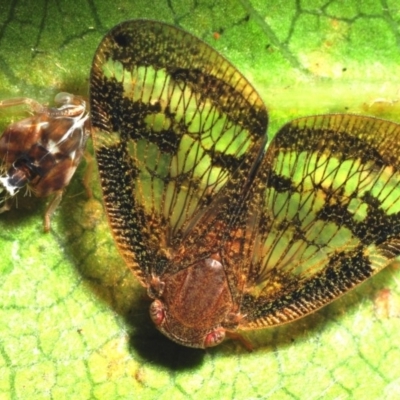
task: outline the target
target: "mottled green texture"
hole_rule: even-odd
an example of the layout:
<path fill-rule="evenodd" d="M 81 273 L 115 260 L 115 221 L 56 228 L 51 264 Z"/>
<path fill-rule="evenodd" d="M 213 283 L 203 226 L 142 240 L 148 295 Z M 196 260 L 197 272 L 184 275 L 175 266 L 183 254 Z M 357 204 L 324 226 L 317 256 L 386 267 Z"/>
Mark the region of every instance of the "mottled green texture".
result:
<path fill-rule="evenodd" d="M 83 167 L 69 188 L 53 220 L 52 231 L 46 235 L 42 233 L 43 201 L 22 197 L 18 209 L 0 216 L 0 399 L 118 399 L 139 398 L 145 399 L 230 398 L 241 399 L 274 397 L 281 399 L 398 398 L 400 393 L 400 352 L 398 344 L 400 317 L 377 318 L 373 301 L 381 288 L 390 288 L 393 299 L 399 299 L 398 270 L 390 268 L 324 310 L 294 324 L 248 334 L 256 349 L 252 354 L 245 351 L 238 342 L 229 341 L 205 353 L 176 346 L 156 332 L 150 321 L 145 292 L 127 270 L 118 255 L 104 217 L 96 173 L 93 177 L 94 198 L 87 200 L 80 178 L 84 171 Z M 380 116 L 399 121 L 399 8 L 395 1 L 344 2 L 340 1 L 197 1 L 150 2 L 142 0 L 107 2 L 44 2 L 1 1 L 0 9 L 0 98 L 29 96 L 48 103 L 59 90 L 86 94 L 91 58 L 103 34 L 116 23 L 131 18 L 154 18 L 177 24 L 206 40 L 230 59 L 256 86 L 270 111 L 271 133 L 291 118 L 318 112 L 348 111 Z M 22 115 L 9 110 L 0 114 L 1 128 L 13 117 Z M 222 33 L 214 40 L 214 32 Z"/>

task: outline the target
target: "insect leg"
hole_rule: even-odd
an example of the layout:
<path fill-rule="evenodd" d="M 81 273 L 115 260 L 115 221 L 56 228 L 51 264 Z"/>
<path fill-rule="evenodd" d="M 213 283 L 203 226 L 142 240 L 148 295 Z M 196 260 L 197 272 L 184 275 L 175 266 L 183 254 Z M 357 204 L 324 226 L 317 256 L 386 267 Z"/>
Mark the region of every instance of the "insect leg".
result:
<path fill-rule="evenodd" d="M 0 108 L 12 107 L 14 106 L 21 105 L 25 104 L 29 106 L 34 113 L 41 113 L 46 112 L 47 108 L 37 101 L 30 98 L 23 97 L 21 98 L 16 98 L 10 99 L 0 100 Z"/>
<path fill-rule="evenodd" d="M 0 214 L 10 210 L 12 206 L 11 204 L 12 202 L 10 198 L 6 199 L 4 203 L 0 208 Z"/>
<path fill-rule="evenodd" d="M 49 232 L 50 230 L 51 217 L 60 203 L 62 198 L 63 191 L 62 190 L 55 192 L 54 196 L 49 203 L 46 209 L 44 217 L 44 232 Z"/>
<path fill-rule="evenodd" d="M 90 152 L 86 150 L 83 156 L 85 160 L 86 164 L 86 166 L 84 176 L 82 182 L 84 186 L 86 193 L 87 197 L 90 199 L 93 195 L 92 190 L 90 186 L 90 182 L 93 175 L 94 169 L 94 164 L 95 160 Z"/>

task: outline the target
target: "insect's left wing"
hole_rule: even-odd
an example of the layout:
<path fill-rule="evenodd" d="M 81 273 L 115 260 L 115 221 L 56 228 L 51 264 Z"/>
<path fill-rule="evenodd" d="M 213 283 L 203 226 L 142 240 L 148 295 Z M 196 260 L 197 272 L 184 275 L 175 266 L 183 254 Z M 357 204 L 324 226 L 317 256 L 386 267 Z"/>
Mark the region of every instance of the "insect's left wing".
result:
<path fill-rule="evenodd" d="M 207 245 L 200 247 L 199 242 L 211 229 L 219 231 L 214 222 L 217 210 L 210 211 L 213 215 L 205 217 L 218 194 L 239 167 L 243 175 L 237 176 L 236 199 L 241 195 L 241 177 L 246 175 L 263 150 L 266 138 L 267 112 L 262 101 L 250 83 L 227 61 L 208 45 L 191 35 L 172 26 L 154 21 L 138 20 L 125 22 L 111 30 L 104 38 L 97 51 L 93 62 L 91 78 L 91 109 L 94 142 L 108 216 L 116 242 L 127 263 L 146 286 L 153 275 L 161 275 L 167 270 L 183 268 L 211 251 Z M 202 222 L 198 233 L 199 221 L 206 221 L 208 225 Z M 188 247 L 193 246 L 196 251 L 190 252 Z"/>
<path fill-rule="evenodd" d="M 320 308 L 359 284 L 389 264 L 400 252 L 400 125 L 374 118 L 351 115 L 325 115 L 294 120 L 282 128 L 271 142 L 252 189 L 253 204 L 247 215 L 246 246 L 242 246 L 242 254 L 247 258 L 241 266 L 246 279 L 241 300 L 241 313 L 246 316 L 242 328 L 252 328 L 285 323 L 299 318 Z"/>

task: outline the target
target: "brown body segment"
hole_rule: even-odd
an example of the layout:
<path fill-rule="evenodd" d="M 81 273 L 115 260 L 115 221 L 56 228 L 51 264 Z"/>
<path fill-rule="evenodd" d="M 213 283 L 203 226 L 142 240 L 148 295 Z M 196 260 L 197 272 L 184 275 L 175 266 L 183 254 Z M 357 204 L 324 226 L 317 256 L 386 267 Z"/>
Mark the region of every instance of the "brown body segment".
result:
<path fill-rule="evenodd" d="M 139 20 L 126 22 L 112 29 L 104 38 L 95 55 L 92 67 L 90 89 L 93 135 L 107 214 L 116 243 L 128 266 L 138 277 L 153 301 L 150 311 L 154 323 L 166 336 L 183 345 L 202 348 L 217 345 L 229 332 L 282 324 L 302 317 L 324 306 L 388 265 L 400 252 L 400 126 L 383 120 L 353 115 L 329 115 L 308 117 L 290 122 L 279 131 L 266 150 L 267 111 L 255 89 L 231 64 L 205 43 L 185 32 L 163 23 Z"/>
<path fill-rule="evenodd" d="M 210 347 L 218 344 L 225 338 L 225 329 L 223 325 L 229 324 L 229 317 L 234 314 L 235 307 L 224 272 L 222 264 L 214 259 L 206 259 L 173 275 L 162 277 L 163 288 L 156 293 L 155 300 L 152 305 L 150 313 L 154 322 L 159 329 L 178 343 L 191 346 L 195 343 L 199 343 L 201 347 Z M 149 287 L 152 293 L 159 285 L 154 283 Z"/>
<path fill-rule="evenodd" d="M 61 200 L 63 189 L 67 186 L 82 158 L 87 140 L 90 134 L 89 118 L 86 103 L 81 97 L 65 93 L 59 93 L 55 100 L 60 106 L 56 108 L 45 107 L 31 99 L 25 98 L 6 100 L 0 101 L 0 107 L 8 107 L 23 104 L 29 105 L 34 114 L 30 117 L 12 124 L 7 127 L 0 139 L 0 194 L 1 212 L 9 210 L 14 195 L 21 189 L 25 187 L 39 197 L 54 195 L 47 208 L 45 215 L 44 228 L 47 232 L 50 228 L 50 217 Z"/>

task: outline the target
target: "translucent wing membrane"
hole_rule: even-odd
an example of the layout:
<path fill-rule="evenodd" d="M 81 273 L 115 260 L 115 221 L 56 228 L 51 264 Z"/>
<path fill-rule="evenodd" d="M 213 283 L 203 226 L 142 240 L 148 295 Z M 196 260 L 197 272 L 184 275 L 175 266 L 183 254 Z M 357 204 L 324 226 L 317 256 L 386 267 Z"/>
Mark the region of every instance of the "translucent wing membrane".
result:
<path fill-rule="evenodd" d="M 248 175 L 250 168 L 259 157 L 266 140 L 267 113 L 262 101 L 247 80 L 229 63 L 210 47 L 198 39 L 171 26 L 149 21 L 131 21 L 117 26 L 104 38 L 97 51 L 92 68 L 91 85 L 91 103 L 95 145 L 109 218 L 117 241 L 128 263 L 142 279 L 164 272 L 168 261 L 174 258 L 181 260 L 168 268 L 181 268 L 210 253 L 210 238 L 204 239 L 204 233 L 218 229 L 214 222 L 218 213 L 221 218 L 220 208 L 213 205 L 217 195 L 238 169 L 242 175 Z M 246 178 L 237 174 L 236 198 L 240 198 L 243 189 L 240 185 Z M 195 254 L 186 251 L 196 242 L 197 249 L 202 239 L 204 247 Z M 229 224 L 230 215 L 225 214 L 218 223 Z M 195 229 L 200 220 L 207 221 L 202 223 L 202 230 Z M 212 241 L 219 246 L 216 236 Z"/>
<path fill-rule="evenodd" d="M 245 327 L 256 327 L 284 323 L 301 317 L 323 306 L 357 285 L 383 268 L 400 253 L 400 175 L 399 171 L 400 145 L 400 125 L 373 118 L 350 115 L 325 115 L 294 120 L 282 128 L 271 143 L 253 187 L 253 208 L 259 211 L 256 224 L 249 227 L 253 234 L 253 241 L 245 255 L 248 269 L 245 273 L 248 280 L 243 291 L 242 312 L 246 317 Z"/>

